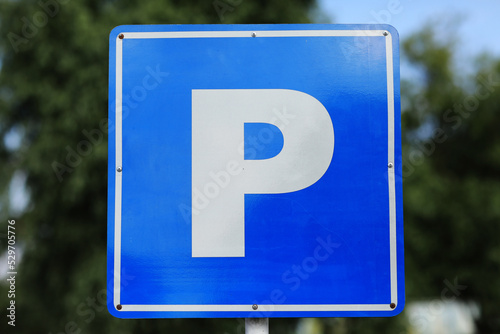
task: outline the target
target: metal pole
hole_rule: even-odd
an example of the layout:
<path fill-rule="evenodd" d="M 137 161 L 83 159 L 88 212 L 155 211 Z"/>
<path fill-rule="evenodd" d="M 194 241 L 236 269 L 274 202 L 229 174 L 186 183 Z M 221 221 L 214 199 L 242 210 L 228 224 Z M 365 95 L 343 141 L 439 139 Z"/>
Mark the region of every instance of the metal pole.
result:
<path fill-rule="evenodd" d="M 269 319 L 267 318 L 246 318 L 245 321 L 245 334 L 269 334 Z"/>

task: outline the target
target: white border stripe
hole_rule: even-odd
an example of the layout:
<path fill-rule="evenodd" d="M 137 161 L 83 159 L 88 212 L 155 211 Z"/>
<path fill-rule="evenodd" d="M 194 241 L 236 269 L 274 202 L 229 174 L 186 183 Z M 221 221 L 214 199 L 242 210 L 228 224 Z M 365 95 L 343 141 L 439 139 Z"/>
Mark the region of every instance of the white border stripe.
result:
<path fill-rule="evenodd" d="M 390 263 L 391 297 L 391 302 L 397 304 L 397 259 L 396 228 L 395 195 L 395 171 L 394 148 L 395 141 L 394 126 L 394 81 L 392 49 L 392 36 L 390 32 L 386 38 L 387 80 L 388 121 L 388 163 L 392 163 L 393 167 L 388 169 L 389 203 L 390 227 Z"/>
<path fill-rule="evenodd" d="M 330 305 L 314 304 L 312 305 L 260 305 L 257 311 L 252 310 L 251 305 L 122 305 L 121 312 L 132 311 L 165 312 L 231 312 L 288 311 L 393 311 L 388 304 L 334 304 Z M 181 38 L 253 37 L 251 33 L 256 32 L 256 37 L 326 37 L 383 37 L 385 30 L 303 30 L 261 31 L 193 31 L 157 32 L 124 32 L 125 39 Z M 390 226 L 390 270 L 391 302 L 397 304 L 397 260 L 395 192 L 395 166 L 388 169 L 389 204 Z M 114 279 L 114 294 L 113 299 L 115 306 L 120 304 L 121 230 L 122 173 L 115 172 L 115 220 Z M 387 95 L 388 105 L 388 162 L 394 163 L 394 148 L 395 143 L 394 128 L 394 82 L 392 37 L 390 33 L 386 36 Z M 116 163 L 115 168 L 122 165 L 122 52 L 123 40 L 117 37 L 116 44 Z"/>
<path fill-rule="evenodd" d="M 300 312 L 303 311 L 391 311 L 389 304 L 364 304 L 360 305 L 352 304 L 326 305 L 322 304 L 306 305 L 258 305 L 258 310 L 253 310 L 251 305 L 122 305 L 122 311 L 137 311 L 160 312 L 164 311 L 173 312 L 203 312 L 207 311 L 218 312 L 267 312 L 290 311 Z"/>
<path fill-rule="evenodd" d="M 255 33 L 257 37 L 340 37 L 344 36 L 349 37 L 364 37 L 383 36 L 383 30 L 300 30 L 277 30 L 275 31 L 180 31 L 158 32 L 125 32 L 124 35 L 126 39 L 144 39 L 167 38 L 216 38 L 239 37 L 253 37 L 252 34 Z"/>
<path fill-rule="evenodd" d="M 116 147 L 115 164 L 114 168 L 115 172 L 115 234 L 114 243 L 115 241 L 114 259 L 114 293 L 113 298 L 115 306 L 120 304 L 120 289 L 121 279 L 120 275 L 121 271 L 121 215 L 122 193 L 122 172 L 117 172 L 116 169 L 118 166 L 122 166 L 122 58 L 122 40 L 117 37 L 116 42 L 116 104 L 115 108 L 116 112 Z"/>

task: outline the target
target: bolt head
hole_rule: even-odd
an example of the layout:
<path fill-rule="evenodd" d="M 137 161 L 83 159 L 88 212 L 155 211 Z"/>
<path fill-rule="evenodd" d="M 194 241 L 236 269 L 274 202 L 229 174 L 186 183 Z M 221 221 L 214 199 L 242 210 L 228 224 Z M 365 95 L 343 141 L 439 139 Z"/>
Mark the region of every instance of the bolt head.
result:
<path fill-rule="evenodd" d="M 391 303 L 390 306 L 391 309 L 393 309 L 397 306 L 396 305 L 395 303 Z"/>
<path fill-rule="evenodd" d="M 116 307 L 117 310 L 121 310 L 122 309 L 122 305 L 118 304 Z"/>
<path fill-rule="evenodd" d="M 122 33 L 118 35 L 119 39 L 123 39 L 124 38 L 124 34 Z"/>
<path fill-rule="evenodd" d="M 384 36 L 388 36 L 390 34 L 386 31 L 384 31 L 383 34 Z"/>
<path fill-rule="evenodd" d="M 254 32 L 252 32 L 251 36 L 254 37 L 256 37 L 256 33 Z"/>
<path fill-rule="evenodd" d="M 388 168 L 393 168 L 394 164 L 393 166 L 393 163 L 388 163 Z"/>
<path fill-rule="evenodd" d="M 117 169 L 117 172 L 122 172 L 122 167 L 118 166 L 120 167 L 117 167 L 116 171 Z"/>
<path fill-rule="evenodd" d="M 258 308 L 258 306 L 259 305 L 256 304 L 252 305 L 252 309 L 255 310 L 259 309 Z"/>

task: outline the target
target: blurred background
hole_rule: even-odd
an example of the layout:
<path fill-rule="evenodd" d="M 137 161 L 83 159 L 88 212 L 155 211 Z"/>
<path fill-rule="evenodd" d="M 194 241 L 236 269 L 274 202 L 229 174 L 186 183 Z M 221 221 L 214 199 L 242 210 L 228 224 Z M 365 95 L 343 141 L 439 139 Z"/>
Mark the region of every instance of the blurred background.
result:
<path fill-rule="evenodd" d="M 402 314 L 391 318 L 270 319 L 270 333 L 500 333 L 500 19 L 500 2 L 496 0 L 460 1 L 365 0 L 361 1 L 293 0 L 179 0 L 161 1 L 115 0 L 1 0 L 0 6 L 0 333 L 244 333 L 244 320 L 238 319 L 118 320 L 109 315 L 103 300 L 106 286 L 107 134 L 101 123 L 107 116 L 108 70 L 108 35 L 112 28 L 120 24 L 233 23 L 385 23 L 394 25 L 400 31 L 401 53 L 406 284 L 407 305 Z M 16 222 L 16 327 L 8 326 L 7 233 L 9 219 Z M 85 155 L 73 154 L 91 131 L 100 132 Z"/>

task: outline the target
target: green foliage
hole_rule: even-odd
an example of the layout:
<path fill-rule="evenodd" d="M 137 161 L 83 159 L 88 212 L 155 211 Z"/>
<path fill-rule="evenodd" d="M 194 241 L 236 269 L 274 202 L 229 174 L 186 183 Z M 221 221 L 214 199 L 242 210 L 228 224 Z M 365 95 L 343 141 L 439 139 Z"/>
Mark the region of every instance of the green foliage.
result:
<path fill-rule="evenodd" d="M 472 301 L 479 304 L 481 315 L 477 322 L 479 333 L 496 333 L 500 331 L 500 313 L 497 308 L 500 297 L 500 161 L 500 73 L 500 62 L 483 57 L 473 75 L 464 77 L 463 72 L 453 66 L 454 46 L 438 41 L 430 28 L 405 40 L 403 47 L 408 60 L 421 69 L 426 82 L 421 88 L 414 89 L 415 84 L 408 82 L 404 85 L 409 93 L 405 96 L 406 106 L 403 115 L 406 128 L 403 139 L 405 143 L 404 158 L 404 197 L 407 288 L 408 300 L 426 298 L 443 301 L 442 292 L 448 292 L 445 280 L 465 286 L 457 295 L 446 295 L 465 302 Z"/>

